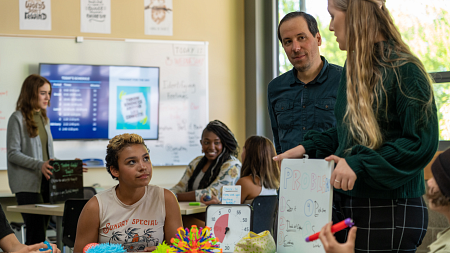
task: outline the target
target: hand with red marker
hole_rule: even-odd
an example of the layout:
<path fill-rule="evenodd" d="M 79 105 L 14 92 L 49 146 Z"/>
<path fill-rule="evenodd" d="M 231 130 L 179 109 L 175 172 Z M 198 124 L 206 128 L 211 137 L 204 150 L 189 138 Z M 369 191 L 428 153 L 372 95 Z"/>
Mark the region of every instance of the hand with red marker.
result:
<path fill-rule="evenodd" d="M 357 229 L 355 226 L 351 228 L 348 235 L 347 242 L 341 244 L 341 243 L 337 242 L 333 234 L 332 229 L 332 222 L 330 222 L 321 229 L 319 237 L 324 247 L 326 253 L 354 253 L 356 234 Z"/>

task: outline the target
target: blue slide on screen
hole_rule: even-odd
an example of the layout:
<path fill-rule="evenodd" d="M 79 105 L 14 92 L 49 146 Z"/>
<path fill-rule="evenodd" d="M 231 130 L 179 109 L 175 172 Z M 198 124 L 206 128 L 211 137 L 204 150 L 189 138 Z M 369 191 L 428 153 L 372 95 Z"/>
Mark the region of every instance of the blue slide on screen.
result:
<path fill-rule="evenodd" d="M 138 133 L 145 139 L 158 139 L 159 88 L 159 68 L 153 67 L 86 65 L 64 64 L 46 64 L 40 63 L 40 74 L 50 81 L 52 88 L 52 96 L 50 105 L 47 109 L 47 116 L 49 117 L 53 138 L 69 140 L 82 139 L 110 139 L 119 133 Z"/>

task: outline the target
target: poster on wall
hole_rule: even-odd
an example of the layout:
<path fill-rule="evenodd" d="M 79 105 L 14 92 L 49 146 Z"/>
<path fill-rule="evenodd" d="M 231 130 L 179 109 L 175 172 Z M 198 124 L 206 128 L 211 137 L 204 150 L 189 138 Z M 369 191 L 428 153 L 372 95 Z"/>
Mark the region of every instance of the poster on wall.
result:
<path fill-rule="evenodd" d="M 111 34 L 111 4 L 110 0 L 80 0 L 81 8 L 81 20 L 81 32 L 90 33 L 98 33 Z"/>
<path fill-rule="evenodd" d="M 172 0 L 144 0 L 144 4 L 145 8 L 144 7 L 145 25 L 145 35 L 154 35 L 173 36 L 173 7 Z"/>
<path fill-rule="evenodd" d="M 20 26 L 20 30 L 51 30 L 51 0 L 19 0 L 19 10 Z"/>

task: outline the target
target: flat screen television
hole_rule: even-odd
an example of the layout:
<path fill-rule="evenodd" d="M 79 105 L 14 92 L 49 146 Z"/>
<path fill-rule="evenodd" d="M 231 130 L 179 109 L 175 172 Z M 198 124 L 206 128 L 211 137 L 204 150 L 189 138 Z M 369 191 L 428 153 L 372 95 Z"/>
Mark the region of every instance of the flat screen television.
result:
<path fill-rule="evenodd" d="M 110 139 L 116 135 L 124 133 L 135 133 L 141 135 L 144 139 L 153 140 L 158 139 L 159 101 L 159 81 L 160 71 L 158 67 L 99 65 L 64 64 L 57 64 L 39 63 L 39 74 L 50 81 L 52 89 L 52 94 L 50 102 L 51 106 L 47 108 L 47 115 L 50 120 L 51 132 L 55 140 L 77 140 Z"/>

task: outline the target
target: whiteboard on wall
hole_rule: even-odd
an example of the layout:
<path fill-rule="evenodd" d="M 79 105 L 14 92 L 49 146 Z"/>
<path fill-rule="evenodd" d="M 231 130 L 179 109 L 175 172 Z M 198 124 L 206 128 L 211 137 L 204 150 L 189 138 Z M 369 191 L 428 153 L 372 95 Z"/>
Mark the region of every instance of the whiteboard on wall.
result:
<path fill-rule="evenodd" d="M 93 64 L 98 65 L 123 65 L 160 67 L 160 73 L 159 140 L 145 141 L 149 149 L 152 162 L 155 166 L 174 165 L 186 165 L 194 158 L 201 154 L 200 140 L 202 131 L 208 122 L 208 42 L 137 40 L 114 41 L 106 40 L 85 40 L 81 43 L 76 43 L 74 39 L 42 38 L 12 37 L 0 37 L 0 169 L 6 169 L 6 158 L 7 154 L 6 139 L 7 123 L 10 116 L 14 111 L 23 81 L 29 74 L 38 73 L 39 63 Z M 106 149 L 109 140 L 96 140 L 92 141 L 54 141 L 55 156 L 59 159 L 88 158 L 105 159 Z"/>
<path fill-rule="evenodd" d="M 332 171 L 334 167 L 334 162 L 328 162 L 323 159 L 308 159 L 283 159 L 281 166 L 281 170 L 279 198 L 277 248 L 277 252 L 282 253 L 326 253 L 319 239 L 308 243 L 305 241 L 306 237 L 319 232 L 324 225 L 331 221 L 332 209 L 332 186 L 330 186 L 330 179 Z"/>

